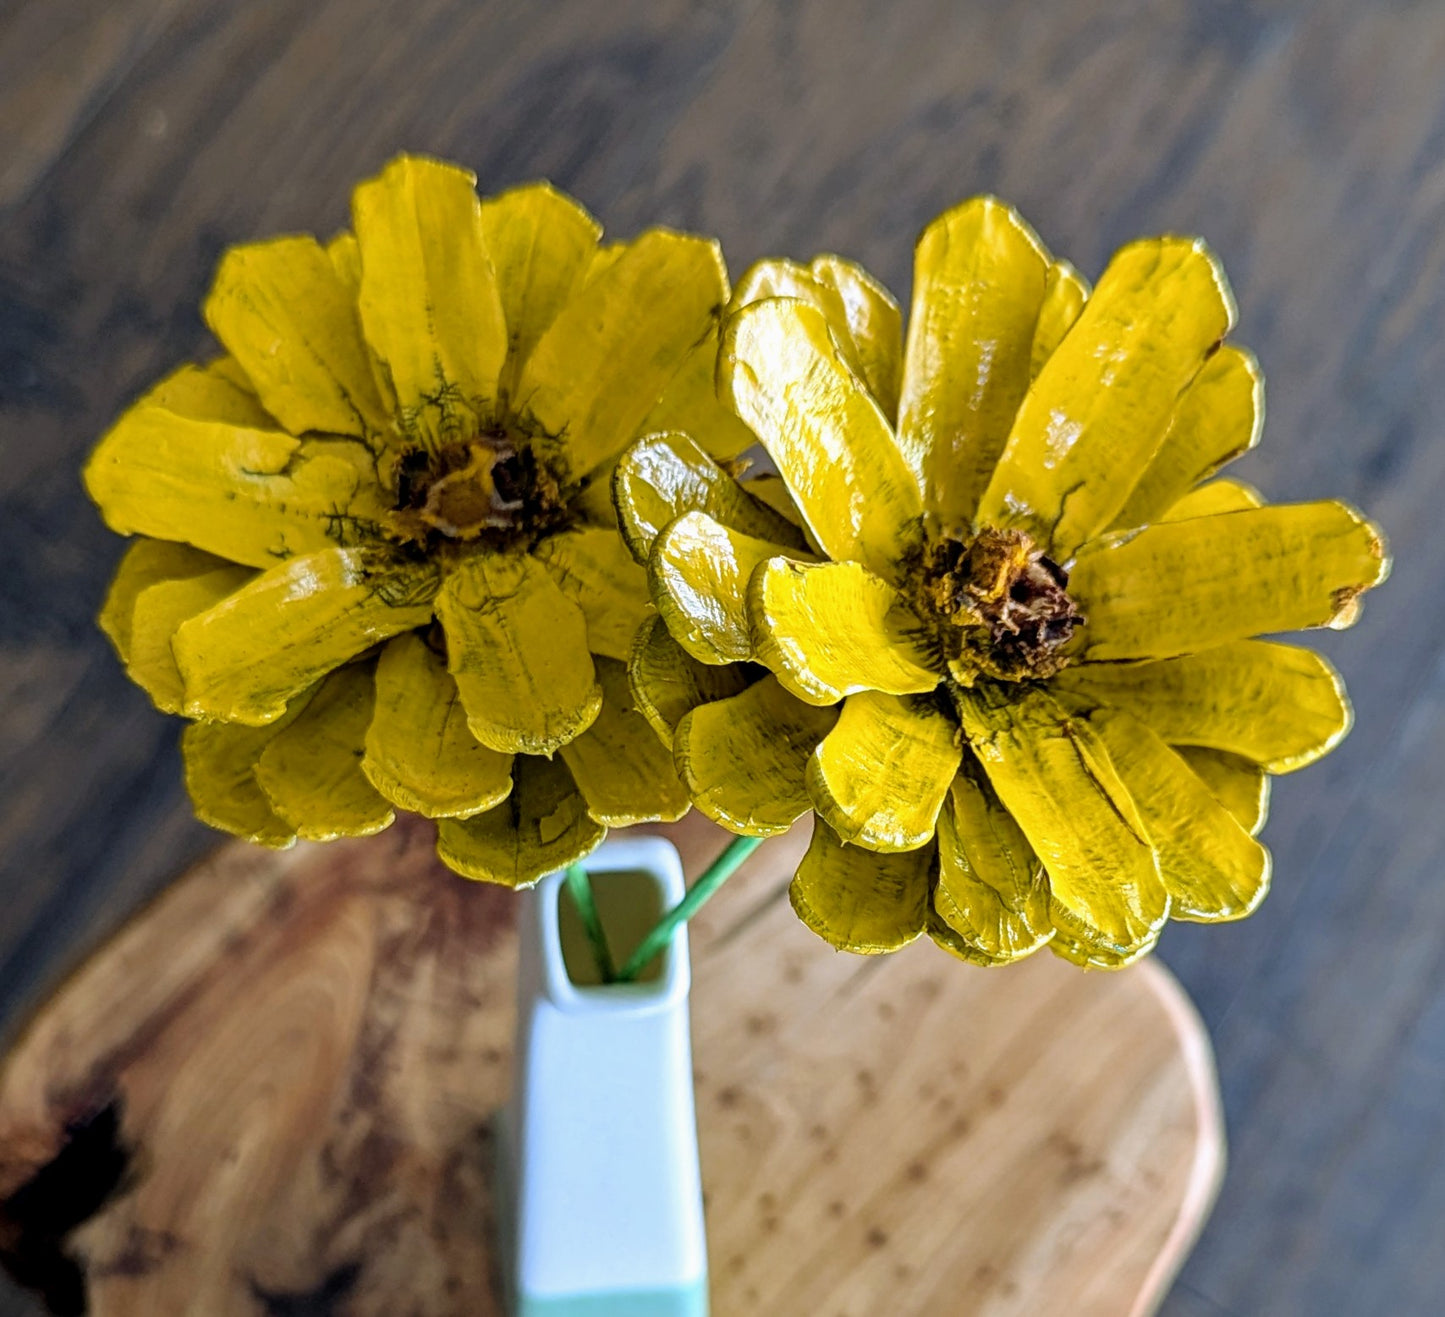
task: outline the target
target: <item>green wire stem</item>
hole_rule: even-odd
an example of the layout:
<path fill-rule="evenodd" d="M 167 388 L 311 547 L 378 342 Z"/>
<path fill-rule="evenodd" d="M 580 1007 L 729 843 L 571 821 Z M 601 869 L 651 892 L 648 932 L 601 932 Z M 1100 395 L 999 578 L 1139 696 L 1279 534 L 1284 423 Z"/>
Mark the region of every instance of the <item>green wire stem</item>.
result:
<path fill-rule="evenodd" d="M 602 984 L 614 983 L 618 978 L 596 904 L 589 876 L 583 864 L 575 863 L 567 867 L 565 877 L 566 885 L 580 916 Z"/>
<path fill-rule="evenodd" d="M 736 836 L 696 881 L 677 905 L 665 913 L 645 937 L 615 977 L 618 982 L 634 982 L 655 957 L 665 949 L 678 925 L 691 918 L 765 839 L 751 836 Z"/>

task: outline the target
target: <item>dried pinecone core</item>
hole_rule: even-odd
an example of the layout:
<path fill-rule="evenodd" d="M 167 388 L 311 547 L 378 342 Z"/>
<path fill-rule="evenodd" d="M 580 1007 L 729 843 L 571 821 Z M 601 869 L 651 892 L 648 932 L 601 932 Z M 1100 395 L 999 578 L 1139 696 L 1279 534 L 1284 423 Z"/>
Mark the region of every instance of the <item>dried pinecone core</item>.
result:
<path fill-rule="evenodd" d="M 544 535 L 561 527 L 568 519 L 560 472 L 539 455 L 536 445 L 523 436 L 498 431 L 479 433 L 475 438 L 436 449 L 415 448 L 402 455 L 395 469 L 396 506 L 387 523 L 394 538 L 426 545 L 440 540 L 481 542 L 497 548 L 529 547 Z"/>
<path fill-rule="evenodd" d="M 915 611 L 931 630 L 954 679 L 970 687 L 979 675 L 1009 682 L 1052 677 L 1069 662 L 1062 651 L 1084 618 L 1067 591 L 1068 573 L 1037 549 L 1025 531 L 984 528 L 967 540 L 945 536 L 927 543 L 909 573 L 911 597 Z"/>

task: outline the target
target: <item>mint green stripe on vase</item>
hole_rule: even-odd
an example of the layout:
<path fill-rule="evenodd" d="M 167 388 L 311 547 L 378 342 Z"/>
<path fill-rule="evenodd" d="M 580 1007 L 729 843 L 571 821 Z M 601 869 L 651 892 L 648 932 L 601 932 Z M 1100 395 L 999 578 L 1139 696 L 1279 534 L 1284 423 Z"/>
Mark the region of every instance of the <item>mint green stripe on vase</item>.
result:
<path fill-rule="evenodd" d="M 626 1291 L 557 1297 L 519 1296 L 517 1317 L 707 1317 L 708 1309 L 706 1280 L 690 1286 L 646 1291 Z"/>

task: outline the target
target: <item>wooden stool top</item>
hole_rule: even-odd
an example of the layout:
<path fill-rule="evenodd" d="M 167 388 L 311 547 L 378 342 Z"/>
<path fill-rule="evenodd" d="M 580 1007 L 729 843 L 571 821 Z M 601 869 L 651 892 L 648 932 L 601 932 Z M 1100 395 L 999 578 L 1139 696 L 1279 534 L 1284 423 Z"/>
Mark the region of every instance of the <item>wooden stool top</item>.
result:
<path fill-rule="evenodd" d="M 511 893 L 459 879 L 433 860 L 429 825 L 410 820 L 375 838 L 277 853 L 230 843 L 187 874 L 84 963 L 37 1014 L 0 1071 L 0 1252 L 62 1302 L 83 1274 L 93 1314 L 208 1313 L 483 1314 L 497 1311 L 490 1243 L 491 1116 L 509 1087 L 515 956 Z M 876 960 L 834 953 L 799 924 L 786 904 L 787 876 L 807 837 L 801 829 L 764 845 L 693 924 L 693 1041 L 715 1314 L 1128 1314 L 1152 1310 L 1202 1226 L 1223 1168 L 1223 1136 L 1209 1045 L 1188 1002 L 1163 967 L 1149 963 L 1117 975 L 1084 974 L 1045 955 L 1003 971 L 976 970 L 925 944 Z M 669 830 L 694 873 L 724 841 L 711 825 L 692 820 Z M 97 1213 L 76 1222 L 116 1180 L 121 1182 Z"/>

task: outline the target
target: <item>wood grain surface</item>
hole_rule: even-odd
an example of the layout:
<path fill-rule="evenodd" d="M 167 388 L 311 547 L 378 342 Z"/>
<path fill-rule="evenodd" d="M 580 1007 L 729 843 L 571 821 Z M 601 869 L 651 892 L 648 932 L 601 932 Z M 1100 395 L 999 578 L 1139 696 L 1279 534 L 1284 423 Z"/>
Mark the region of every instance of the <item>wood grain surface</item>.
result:
<path fill-rule="evenodd" d="M 106 1317 L 256 1317 L 325 1312 L 348 1317 L 481 1317 L 496 1312 L 492 1116 L 509 1093 L 516 947 L 512 894 L 456 878 L 435 860 L 433 827 L 415 818 L 374 839 L 276 854 L 232 842 L 180 880 L 97 952 L 42 1009 L 0 1068 L 0 1262 L 41 1287 L 56 1310 Z M 1048 957 L 1008 974 L 964 973 L 928 942 L 876 961 L 831 952 L 792 916 L 785 889 L 807 839 L 804 825 L 758 852 L 693 928 L 695 1066 L 713 1306 L 718 1317 L 754 1314 L 1088 1317 L 1151 1313 L 1201 1225 L 1224 1163 L 1217 1090 L 1203 1028 L 1169 975 L 1157 966 L 1086 978 Z M 726 836 L 697 817 L 669 831 L 698 869 Z"/>
<path fill-rule="evenodd" d="M 1161 947 L 1212 1028 L 1234 1153 L 1219 1208 L 1164 1308 L 1171 1317 L 1445 1311 L 1445 882 L 1445 748 L 1445 533 L 1445 7 L 1431 0 L 979 0 L 800 0 L 790 3 L 395 0 L 9 0 L 0 7 L 0 1004 L 11 1027 L 78 956 L 215 839 L 187 816 L 170 723 L 127 683 L 91 621 L 120 548 L 83 499 L 77 469 L 98 432 L 145 383 L 207 342 L 196 307 L 223 245 L 283 230 L 329 231 L 344 220 L 349 186 L 403 146 L 468 161 L 489 189 L 544 175 L 578 194 L 619 235 L 659 221 L 717 232 L 736 272 L 765 251 L 804 257 L 824 247 L 861 260 L 906 297 L 913 235 L 939 207 L 982 189 L 1006 196 L 1091 277 L 1130 235 L 1171 229 L 1204 234 L 1223 256 L 1240 298 L 1240 338 L 1258 350 L 1271 384 L 1265 443 L 1239 470 L 1277 500 L 1339 495 L 1365 506 L 1390 532 L 1398 566 L 1357 629 L 1320 642 L 1347 675 L 1359 715 L 1354 735 L 1324 764 L 1278 783 L 1266 839 L 1277 853 L 1274 892 L 1254 919 L 1231 929 L 1170 929 Z"/>

